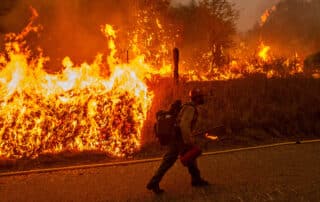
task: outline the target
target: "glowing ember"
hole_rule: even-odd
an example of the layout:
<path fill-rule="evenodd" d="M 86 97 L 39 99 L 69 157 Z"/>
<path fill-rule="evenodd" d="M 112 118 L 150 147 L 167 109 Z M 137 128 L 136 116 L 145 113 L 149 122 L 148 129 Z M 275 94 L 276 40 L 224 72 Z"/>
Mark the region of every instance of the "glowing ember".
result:
<path fill-rule="evenodd" d="M 1 98 L 0 103 L 0 158 L 9 158 L 36 157 L 40 154 L 49 153 L 56 153 L 68 150 L 72 151 L 95 150 L 102 151 L 114 156 L 123 156 L 134 153 L 140 146 L 141 130 L 152 100 L 152 94 L 148 92 L 147 87 L 133 70 L 148 66 L 141 60 L 133 64 L 117 65 L 113 57 L 116 50 L 112 40 L 117 36 L 110 25 L 105 26 L 105 34 L 109 39 L 109 47 L 111 51 L 108 61 L 112 70 L 110 78 L 106 79 L 100 75 L 102 60 L 102 55 L 98 55 L 93 64 L 83 64 L 75 68 L 70 58 L 66 57 L 62 62 L 65 69 L 59 74 L 54 75 L 46 73 L 42 68 L 46 60 L 40 52 L 38 58 L 31 57 L 30 51 L 24 41 L 24 37 L 31 31 L 38 31 L 37 27 L 32 26 L 32 21 L 19 35 L 11 34 L 7 35 L 6 52 L 0 55 L 1 66 L 0 77 Z"/>

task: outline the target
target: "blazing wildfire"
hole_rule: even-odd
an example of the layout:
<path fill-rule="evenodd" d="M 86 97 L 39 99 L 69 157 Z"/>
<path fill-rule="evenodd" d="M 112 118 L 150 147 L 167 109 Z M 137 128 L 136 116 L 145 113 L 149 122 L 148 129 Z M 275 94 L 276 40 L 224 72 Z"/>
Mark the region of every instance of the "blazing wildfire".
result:
<path fill-rule="evenodd" d="M 98 55 L 92 64 L 83 63 L 78 67 L 74 66 L 70 58 L 65 57 L 62 63 L 64 68 L 59 74 L 48 74 L 42 69 L 47 58 L 43 57 L 40 49 L 37 56 L 33 57 L 25 41 L 25 36 L 32 32 L 37 32 L 39 27 L 33 25 L 33 20 L 39 14 L 32 8 L 32 20 L 20 34 L 10 34 L 6 35 L 5 53 L 1 55 L 1 106 L 0 110 L 1 116 L 1 132 L 0 155 L 6 158 L 36 157 L 40 154 L 47 153 L 56 153 L 66 150 L 76 151 L 91 150 L 100 150 L 114 156 L 122 156 L 131 154 L 139 148 L 140 144 L 141 129 L 152 99 L 152 94 L 148 92 L 147 87 L 144 83 L 130 67 L 132 65 L 139 69 L 145 64 L 129 64 L 121 65 L 115 63 L 114 53 L 116 52 L 113 40 L 116 36 L 114 30 L 110 25 L 106 25 L 102 30 L 105 35 L 109 40 L 108 44 L 111 52 L 107 59 L 109 64 L 112 69 L 109 78 L 103 78 L 100 73 L 102 55 Z"/>
<path fill-rule="evenodd" d="M 170 0 L 153 1 L 149 0 L 125 1 L 95 1 L 79 0 L 43 2 L 39 0 L 7 1 L 0 8 L 0 17 L 5 23 L 0 25 L 1 38 L 0 69 L 0 158 L 6 159 L 36 158 L 42 154 L 55 154 L 65 151 L 100 151 L 115 157 L 124 157 L 133 154 L 139 150 L 142 143 L 143 129 L 153 104 L 159 96 L 154 93 L 160 78 L 172 77 L 172 49 L 178 46 L 181 50 L 180 75 L 182 81 L 186 83 L 193 81 L 231 81 L 261 74 L 265 79 L 301 77 L 313 79 L 319 77 L 319 61 L 316 54 L 308 56 L 320 49 L 318 38 L 319 28 L 317 18 L 310 16 L 310 25 L 316 33 L 305 37 L 299 27 L 294 39 L 287 42 L 294 44 L 288 48 L 286 44 L 282 44 L 283 38 L 279 30 L 270 31 L 283 22 L 290 31 L 293 26 L 284 15 L 284 11 L 299 7 L 307 10 L 320 5 L 315 1 L 284 1 L 267 9 L 255 27 L 243 36 L 237 33 L 236 24 L 238 13 L 232 4 L 221 0 L 208 0 L 194 1 L 189 5 L 173 5 Z M 12 20 L 16 13 L 24 13 L 19 23 Z M 300 50 L 303 43 L 305 47 Z"/>

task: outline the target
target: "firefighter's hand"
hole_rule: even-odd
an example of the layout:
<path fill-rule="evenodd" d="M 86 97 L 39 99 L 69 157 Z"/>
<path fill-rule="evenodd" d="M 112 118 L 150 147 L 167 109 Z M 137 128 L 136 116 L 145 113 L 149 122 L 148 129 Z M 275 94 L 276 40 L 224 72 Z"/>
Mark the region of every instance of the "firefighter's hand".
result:
<path fill-rule="evenodd" d="M 205 138 L 213 141 L 218 141 L 219 139 L 219 137 L 214 135 L 209 135 L 211 134 L 207 133 L 203 136 L 205 136 Z"/>
<path fill-rule="evenodd" d="M 198 129 L 194 131 L 193 131 L 192 135 L 195 136 L 204 136 L 207 132 L 207 131 L 202 129 Z"/>

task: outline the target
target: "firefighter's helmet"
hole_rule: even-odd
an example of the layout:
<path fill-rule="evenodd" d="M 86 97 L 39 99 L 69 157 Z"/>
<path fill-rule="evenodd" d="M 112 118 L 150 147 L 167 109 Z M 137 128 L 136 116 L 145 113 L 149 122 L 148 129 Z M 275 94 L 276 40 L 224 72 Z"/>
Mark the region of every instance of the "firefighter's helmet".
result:
<path fill-rule="evenodd" d="M 194 99 L 198 97 L 203 97 L 204 95 L 201 89 L 197 88 L 195 88 L 191 90 L 190 89 L 189 96 L 191 99 Z"/>

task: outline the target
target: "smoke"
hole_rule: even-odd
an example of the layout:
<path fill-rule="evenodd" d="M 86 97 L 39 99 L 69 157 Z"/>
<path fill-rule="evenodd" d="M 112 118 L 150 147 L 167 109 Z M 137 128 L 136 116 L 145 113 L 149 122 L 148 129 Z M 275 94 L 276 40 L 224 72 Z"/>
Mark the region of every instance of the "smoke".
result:
<path fill-rule="evenodd" d="M 0 33 L 13 32 L 17 32 L 23 28 L 26 24 L 30 15 L 29 6 L 33 6 L 38 11 L 40 15 L 39 21 L 44 25 L 44 31 L 43 35 L 47 35 L 46 41 L 53 41 L 62 35 L 69 43 L 78 39 L 81 41 L 90 41 L 91 46 L 100 46 L 101 41 L 93 40 L 94 36 L 100 35 L 99 30 L 99 26 L 106 23 L 115 24 L 124 27 L 129 23 L 133 5 L 132 1 L 124 0 L 120 1 L 114 0 L 103 1 L 95 0 L 79 0 L 57 1 L 29 0 L 1 0 L 0 9 Z M 237 28 L 241 31 L 245 31 L 252 27 L 254 23 L 258 21 L 261 14 L 265 9 L 271 7 L 277 0 L 260 1 L 242 0 L 229 0 L 236 5 L 240 12 L 240 17 Z M 171 5 L 176 7 L 179 6 L 185 6 L 191 3 L 192 1 L 196 2 L 199 0 L 171 0 Z M 75 49 L 86 52 L 85 50 L 91 47 L 79 47 L 79 44 L 71 44 Z M 70 47 L 59 46 L 59 52 L 66 50 L 70 50 Z M 60 41 L 55 41 L 55 44 L 60 44 Z M 87 53 L 78 53 L 78 55 L 83 55 Z M 91 48 L 95 50 L 99 48 Z"/>
<path fill-rule="evenodd" d="M 28 18 L 28 9 L 29 5 L 34 6 L 37 10 L 40 9 L 41 18 L 45 18 L 49 15 L 54 19 L 60 19 L 62 15 L 64 19 L 69 18 L 73 19 L 75 15 L 79 17 L 79 11 L 82 16 L 81 22 L 91 19 L 91 23 L 99 22 L 102 23 L 100 19 L 115 19 L 116 18 L 119 20 L 129 18 L 126 14 L 130 11 L 124 7 L 128 8 L 132 6 L 132 1 L 116 1 L 82 0 L 54 1 L 28 0 L 1 0 L 0 9 L 0 32 L 17 31 L 21 29 Z M 255 23 L 257 23 L 263 11 L 280 1 L 280 0 L 257 1 L 247 0 L 227 0 L 236 5 L 236 7 L 240 12 L 240 18 L 237 25 L 238 31 L 246 31 L 252 28 Z M 196 2 L 199 0 L 171 0 L 171 5 L 175 7 L 183 5 L 184 7 L 193 1 Z M 125 10 L 126 13 L 122 13 L 115 17 L 113 16 L 110 18 L 110 15 L 117 15 L 116 10 Z M 83 12 L 86 10 L 90 10 L 92 12 Z M 60 25 L 60 22 L 56 23 Z"/>
<path fill-rule="evenodd" d="M 266 0 L 262 1 L 242 0 L 229 0 L 230 2 L 235 4 L 236 8 L 240 11 L 240 17 L 237 25 L 237 29 L 241 32 L 244 32 L 250 29 L 259 21 L 260 17 L 265 10 L 272 7 L 274 5 L 281 0 Z"/>
<path fill-rule="evenodd" d="M 189 4 L 193 1 L 191 0 L 171 0 L 171 6 L 176 7 L 182 6 L 186 6 L 191 5 Z M 196 2 L 198 0 L 194 1 Z"/>
<path fill-rule="evenodd" d="M 103 34 L 100 31 L 101 26 L 107 23 L 109 24 L 116 25 L 115 29 L 125 29 L 130 23 L 132 12 L 132 5 L 128 4 L 128 1 L 107 0 L 109 1 L 87 0 L 49 1 L 36 0 L 1 0 L 0 9 L 0 32 L 2 33 L 0 37 L 0 48 L 3 49 L 3 42 L 4 34 L 10 32 L 20 32 L 27 24 L 31 15 L 30 6 L 36 9 L 39 13 L 39 17 L 35 23 L 41 24 L 43 28 L 39 37 L 35 36 L 29 36 L 28 41 L 29 45 L 39 46 L 44 49 L 44 54 L 51 58 L 50 65 L 50 70 L 57 70 L 61 67 L 61 62 L 64 56 L 70 56 L 74 62 L 78 64 L 84 61 L 91 62 L 96 54 L 106 50 L 107 44 Z"/>
<path fill-rule="evenodd" d="M 115 26 L 116 30 L 126 31 L 132 23 L 132 16 L 136 8 L 135 1 L 129 0 L 108 0 L 103 1 L 99 0 L 82 0 L 54 1 L 32 0 L 1 0 L 0 9 L 0 49 L 3 48 L 3 37 L 5 33 L 21 31 L 27 24 L 31 14 L 29 8 L 31 6 L 37 10 L 40 16 L 36 23 L 42 24 L 43 28 L 39 37 L 35 36 L 30 37 L 31 45 L 42 47 L 45 55 L 49 56 L 51 60 L 49 65 L 51 70 L 56 70 L 60 68 L 63 57 L 68 55 L 77 64 L 84 61 L 91 62 L 96 53 L 106 51 L 107 47 L 106 41 L 103 35 L 100 31 L 100 26 L 107 23 Z M 318 40 L 313 39 L 319 36 L 318 27 L 316 23 L 320 24 L 318 20 L 305 20 L 309 22 L 297 26 L 293 25 L 297 22 L 292 21 L 277 27 L 276 25 L 283 21 L 285 13 L 281 16 L 270 20 L 263 29 L 265 33 L 264 38 L 270 40 L 276 38 L 275 43 L 283 43 L 288 37 L 282 33 L 307 32 L 310 34 L 292 34 L 291 47 L 294 41 L 298 47 L 302 44 L 319 44 Z M 237 26 L 239 31 L 245 31 L 252 28 L 254 24 L 258 22 L 264 10 L 273 6 L 278 2 L 284 2 L 287 0 L 270 0 L 266 1 L 238 0 L 228 0 L 236 5 L 236 8 L 240 10 L 240 18 Z M 184 6 L 190 4 L 193 0 L 171 0 L 171 6 Z M 307 11 L 301 12 L 293 12 L 289 15 L 299 15 L 303 18 L 311 13 Z M 313 45 L 312 50 L 318 49 L 318 45 Z M 307 25 L 310 27 L 310 31 L 304 31 Z M 305 39 L 301 42 L 297 43 L 298 39 Z M 318 19 L 320 19 L 318 14 L 314 14 Z M 122 37 L 126 37 L 119 35 L 120 42 Z M 125 48 L 128 44 L 122 44 Z M 297 0 L 291 1 L 296 2 Z"/>
<path fill-rule="evenodd" d="M 276 6 L 276 10 L 271 13 L 266 23 L 261 27 L 254 28 L 251 32 L 250 38 L 256 41 L 258 37 L 263 40 L 277 50 L 282 54 L 291 54 L 297 53 L 303 57 L 307 55 L 320 50 L 320 13 L 319 15 L 320 4 L 320 0 L 281 0 Z"/>
<path fill-rule="evenodd" d="M 279 50 L 283 54 L 285 53 L 289 55 L 296 52 L 303 56 L 320 50 L 320 13 L 319 15 L 320 5 L 319 0 L 265 0 L 261 1 L 243 0 L 228 0 L 235 5 L 240 12 L 240 17 L 237 23 L 237 27 L 238 31 L 243 32 L 254 30 L 259 21 L 261 16 L 267 8 L 268 10 L 275 5 L 278 5 L 277 11 L 271 15 L 269 20 L 262 29 L 256 30 L 258 36 L 256 37 L 249 36 L 255 45 L 261 39 L 273 46 L 275 50 Z M 189 4 L 192 0 L 172 0 L 172 4 L 176 6 Z"/>
<path fill-rule="evenodd" d="M 240 32 L 244 32 L 250 29 L 254 26 L 254 24 L 258 22 L 262 13 L 267 9 L 278 3 L 281 0 L 266 0 L 262 1 L 242 0 L 227 0 L 231 3 L 233 3 L 240 12 L 240 16 L 239 20 L 237 24 L 237 28 Z M 181 6 L 185 6 L 189 5 L 192 1 L 193 0 L 171 0 L 171 5 L 175 7 Z M 199 1 L 200 0 L 194 0 L 195 3 Z"/>

